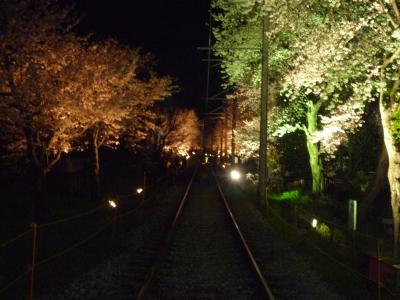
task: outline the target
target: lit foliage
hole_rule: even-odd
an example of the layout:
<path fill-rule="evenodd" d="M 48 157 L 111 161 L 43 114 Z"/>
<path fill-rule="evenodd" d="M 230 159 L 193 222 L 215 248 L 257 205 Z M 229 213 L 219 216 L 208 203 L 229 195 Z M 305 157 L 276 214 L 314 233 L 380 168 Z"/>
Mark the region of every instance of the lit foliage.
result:
<path fill-rule="evenodd" d="M 158 112 L 156 117 L 154 119 L 154 124 L 148 129 L 147 140 L 150 141 L 155 150 L 161 152 L 168 152 L 170 151 L 175 154 L 183 155 L 187 155 L 191 149 L 197 149 L 199 146 L 200 132 L 198 122 L 198 118 L 194 110 L 178 110 L 168 111 L 164 109 Z"/>
<path fill-rule="evenodd" d="M 71 99 L 74 95 L 78 95 L 78 106 L 75 102 L 66 108 L 80 119 L 79 126 L 88 132 L 93 143 L 98 147 L 105 145 L 114 147 L 119 144 L 121 134 L 128 129 L 146 126 L 146 116 L 151 114 L 151 108 L 155 100 L 161 100 L 171 94 L 173 88 L 171 79 L 167 76 L 163 77 L 158 76 L 148 67 L 154 63 L 149 55 L 141 55 L 137 49 L 131 49 L 112 40 L 108 40 L 101 43 L 97 43 L 85 48 L 77 62 L 76 74 L 79 81 L 71 85 L 68 91 Z M 142 131 L 137 131 L 138 136 Z M 137 124 L 143 122 L 145 124 Z"/>
<path fill-rule="evenodd" d="M 269 32 L 271 85 L 276 91 L 280 91 L 279 98 L 287 101 L 282 110 L 275 113 L 282 126 L 280 135 L 296 129 L 304 129 L 308 140 L 307 145 L 310 149 L 309 137 L 314 143 L 320 143 L 320 151 L 332 156 L 339 146 L 346 142 L 347 134 L 355 131 L 361 125 L 366 103 L 379 98 L 381 117 L 385 143 L 389 156 L 389 177 L 395 228 L 395 252 L 398 252 L 400 213 L 400 182 L 397 175 L 400 161 L 400 154 L 397 147 L 398 141 L 400 69 L 400 16 L 398 0 L 345 0 L 265 1 L 249 0 L 238 1 L 214 0 L 219 29 L 215 31 L 217 40 L 217 54 L 224 59 L 223 68 L 230 84 L 249 83 L 256 88 L 259 81 L 255 74 L 259 74 L 260 62 L 259 56 L 245 52 L 239 53 L 242 45 L 259 46 L 261 37 L 255 33 L 260 31 L 260 21 L 256 16 L 264 13 L 260 7 L 264 3 L 270 14 L 271 28 Z M 295 116 L 285 120 L 280 119 L 286 112 Z M 317 117 L 312 120 L 310 116 L 311 111 L 317 111 Z M 314 125 L 310 131 L 310 119 Z M 296 113 L 289 112 L 292 107 Z"/>
<path fill-rule="evenodd" d="M 257 117 L 259 113 L 259 107 L 254 105 L 258 100 L 260 96 L 259 91 L 251 89 L 247 86 L 240 86 L 235 89 L 233 93 L 227 96 L 227 98 L 232 104 L 234 97 L 237 101 L 238 108 L 235 140 L 238 149 L 237 154 L 242 157 L 246 158 L 253 157 L 258 157 L 259 145 L 259 118 Z"/>
<path fill-rule="evenodd" d="M 286 191 L 279 193 L 270 193 L 269 197 L 273 200 L 278 201 L 290 202 L 297 203 L 306 203 L 311 201 L 310 197 L 306 194 L 300 190 L 296 189 L 292 190 Z"/>
<path fill-rule="evenodd" d="M 89 142 L 78 143 L 87 133 L 97 150 L 102 144 L 115 145 L 119 143 L 119 137 L 128 125 L 133 128 L 139 118 L 145 115 L 155 100 L 160 100 L 171 94 L 173 86 L 170 78 L 157 76 L 152 69 L 153 61 L 149 55 L 141 55 L 137 49 L 131 49 L 112 40 L 94 43 L 75 36 L 70 30 L 78 20 L 70 17 L 73 7 L 58 6 L 56 1 L 50 0 L 38 1 L 24 0 L 3 2 L 1 20 L 3 25 L 0 37 L 0 71 L 2 100 L 0 104 L 0 120 L 13 134 L 8 146 L 10 151 L 20 150 L 21 154 L 26 155 L 38 171 L 45 175 L 64 153 L 76 149 L 80 149 Z"/>
<path fill-rule="evenodd" d="M 1 87 L 0 120 L 12 134 L 13 141 L 9 145 L 9 150 L 15 153 L 25 153 L 37 170 L 42 173 L 47 173 L 60 157 L 62 152 L 68 151 L 71 147 L 71 138 L 78 135 L 76 119 L 60 107 L 64 101 L 64 88 L 69 85 L 73 78 L 70 67 L 75 56 L 79 50 L 81 41 L 68 31 L 68 26 L 74 23 L 68 17 L 71 8 L 61 8 L 50 1 L 44 1 L 34 4 L 28 1 L 10 1 L 2 6 L 2 28 L 0 38 L 0 67 Z"/>

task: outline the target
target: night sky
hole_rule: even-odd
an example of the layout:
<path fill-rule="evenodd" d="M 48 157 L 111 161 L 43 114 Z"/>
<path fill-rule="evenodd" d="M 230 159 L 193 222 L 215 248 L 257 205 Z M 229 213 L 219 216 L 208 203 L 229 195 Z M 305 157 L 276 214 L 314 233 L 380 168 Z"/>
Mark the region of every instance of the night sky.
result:
<path fill-rule="evenodd" d="M 83 32 L 93 32 L 95 40 L 107 37 L 114 37 L 135 47 L 139 47 L 154 54 L 158 61 L 158 70 L 162 73 L 168 73 L 176 79 L 181 91 L 170 99 L 181 106 L 188 107 L 195 107 L 199 113 L 204 109 L 204 102 L 201 98 L 205 97 L 207 63 L 200 60 L 206 58 L 207 52 L 195 49 L 200 46 L 208 46 L 208 28 L 206 24 L 209 18 L 209 0 L 182 0 L 120 1 L 79 0 L 78 9 L 86 14 L 78 29 Z M 219 88 L 212 77 L 213 84 L 211 94 Z"/>

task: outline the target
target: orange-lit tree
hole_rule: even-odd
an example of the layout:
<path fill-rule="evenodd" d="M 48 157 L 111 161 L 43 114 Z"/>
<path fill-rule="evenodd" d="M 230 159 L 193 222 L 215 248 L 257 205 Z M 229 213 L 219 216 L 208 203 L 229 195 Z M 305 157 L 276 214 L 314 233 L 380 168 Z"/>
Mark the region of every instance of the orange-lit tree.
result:
<path fill-rule="evenodd" d="M 0 121 L 8 129 L 1 132 L 9 134 L 7 147 L 10 152 L 23 154 L 30 163 L 37 192 L 34 198 L 36 217 L 39 218 L 44 206 L 45 182 L 46 175 L 60 158 L 62 153 L 71 150 L 71 141 L 80 134 L 76 118 L 63 109 L 62 105 L 65 100 L 64 90 L 74 78 L 70 68 L 80 50 L 81 41 L 68 31 L 75 22 L 69 16 L 71 8 L 60 7 L 49 1 L 36 2 L 32 1 L 13 1 L 1 2 L 0 66 L 1 97 L 0 108 Z"/>
<path fill-rule="evenodd" d="M 200 133 L 197 116 L 194 110 L 175 110 L 169 111 L 164 109 L 163 111 L 159 112 L 153 126 L 148 133 L 148 139 L 156 152 L 166 152 L 170 151 L 176 154 L 184 155 L 188 153 L 190 149 L 198 148 L 199 145 Z"/>
<path fill-rule="evenodd" d="M 140 133 L 138 129 L 156 100 L 161 100 L 171 94 L 173 86 L 170 77 L 157 75 L 149 68 L 153 63 L 149 55 L 141 55 L 137 49 L 132 49 L 122 45 L 113 40 L 105 41 L 87 46 L 82 52 L 75 67 L 78 81 L 73 83 L 68 91 L 70 98 L 75 100 L 69 102 L 68 109 L 79 121 L 79 128 L 85 132 L 85 138 L 80 146 L 89 150 L 91 159 L 91 169 L 93 177 L 93 198 L 98 198 L 100 185 L 99 180 L 100 165 L 99 160 L 99 147 L 104 146 L 115 147 L 119 144 L 122 133 L 129 130 L 137 137 Z"/>

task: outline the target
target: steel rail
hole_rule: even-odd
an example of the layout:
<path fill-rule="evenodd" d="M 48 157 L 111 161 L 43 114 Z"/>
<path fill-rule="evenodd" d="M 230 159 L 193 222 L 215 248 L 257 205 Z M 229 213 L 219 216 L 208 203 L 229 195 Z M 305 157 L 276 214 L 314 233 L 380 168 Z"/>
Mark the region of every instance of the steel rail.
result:
<path fill-rule="evenodd" d="M 240 238 L 242 245 L 245 249 L 248 257 L 263 287 L 266 294 L 270 300 L 275 300 L 275 298 L 270 287 L 269 286 L 250 248 L 246 240 L 232 211 L 228 203 L 219 183 L 214 173 L 213 174 L 214 178 L 219 191 L 220 196 L 224 203 L 226 209 L 235 228 Z"/>
<path fill-rule="evenodd" d="M 145 280 L 135 298 L 136 300 L 145 299 L 148 291 L 153 284 L 156 276 L 159 270 L 164 259 L 171 241 L 175 232 L 176 227 L 179 219 L 182 213 L 183 208 L 185 204 L 193 183 L 195 177 L 197 173 L 197 168 L 196 168 L 186 189 L 170 227 L 169 227 L 166 239 L 164 240 L 159 252 L 154 263 L 151 268 L 151 269 L 147 275 Z"/>

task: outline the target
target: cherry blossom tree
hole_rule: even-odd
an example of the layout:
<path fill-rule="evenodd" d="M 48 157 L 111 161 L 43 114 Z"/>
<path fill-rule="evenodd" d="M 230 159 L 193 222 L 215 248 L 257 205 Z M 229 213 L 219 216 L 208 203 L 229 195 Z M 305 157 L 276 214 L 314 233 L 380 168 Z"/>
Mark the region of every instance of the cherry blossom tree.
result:
<path fill-rule="evenodd" d="M 183 110 L 175 109 L 172 110 L 162 109 L 157 114 L 154 124 L 155 124 L 148 132 L 147 140 L 149 140 L 156 152 L 162 153 L 171 151 L 172 153 L 182 155 L 187 155 L 191 149 L 195 149 L 199 147 L 200 132 L 198 122 L 198 118 L 194 110 L 181 109 Z"/>
<path fill-rule="evenodd" d="M 318 164 L 319 159 L 312 163 L 312 156 L 325 153 L 326 157 L 333 156 L 338 147 L 346 142 L 347 134 L 354 132 L 362 123 L 362 115 L 368 102 L 379 99 L 384 139 L 389 159 L 388 177 L 391 188 L 391 200 L 394 222 L 394 253 L 398 254 L 400 211 L 399 181 L 397 177 L 399 158 L 397 142 L 399 70 L 399 2 L 395 0 L 341 0 L 323 1 L 279 1 L 268 1 L 264 2 L 274 25 L 269 34 L 272 85 L 277 84 L 279 95 L 276 99 L 286 100 L 287 104 L 276 114 L 281 121 L 280 133 L 296 130 L 303 130 L 306 134 L 310 155 L 310 164 L 322 169 Z M 256 68 L 251 68 L 250 62 L 258 62 L 257 57 L 253 55 L 253 61 L 245 58 L 241 73 L 234 65 L 233 59 L 226 58 L 229 51 L 237 53 L 234 59 L 239 57 L 239 50 L 235 51 L 235 46 L 243 46 L 242 42 L 249 40 L 251 35 L 243 39 L 237 37 L 251 27 L 252 21 L 247 21 L 245 14 L 252 15 L 259 1 L 227 1 L 219 0 L 217 4 L 227 11 L 219 20 L 222 24 L 219 34 L 224 37 L 231 32 L 232 37 L 221 43 L 220 55 L 226 59 L 225 71 L 234 82 L 243 81 Z M 235 24 L 233 16 L 239 16 L 238 4 L 249 8 Z M 254 41 L 248 45 L 258 45 Z M 286 114 L 286 120 L 280 118 Z M 230 48 L 223 47 L 230 43 Z"/>
<path fill-rule="evenodd" d="M 115 147 L 119 145 L 121 135 L 125 132 L 140 127 L 140 122 L 144 120 L 154 101 L 161 100 L 171 94 L 173 87 L 172 82 L 169 76 L 158 76 L 151 68 L 153 60 L 149 55 L 141 54 L 138 49 L 131 49 L 113 40 L 107 40 L 103 42 L 93 43 L 84 48 L 77 60 L 75 68 L 75 76 L 79 79 L 78 84 L 72 84 L 67 91 L 73 101 L 66 104 L 68 111 L 79 120 L 79 128 L 87 134 L 81 145 L 83 149 L 88 148 L 91 155 L 91 169 L 93 177 L 93 198 L 98 199 L 100 187 L 100 181 L 99 174 L 100 170 L 99 153 L 99 148 L 103 146 Z"/>
<path fill-rule="evenodd" d="M 70 66 L 80 48 L 80 40 L 70 33 L 69 28 L 74 24 L 74 20 L 69 17 L 72 7 L 59 7 L 54 1 L 25 1 L 1 1 L 1 6 L 0 63 L 1 91 L 0 114 L 0 122 L 8 128 L 5 132 L 9 134 L 8 150 L 17 153 L 22 153 L 28 159 L 34 176 L 37 193 L 34 198 L 36 217 L 39 218 L 44 206 L 45 180 L 47 174 L 60 158 L 63 153 L 68 152 L 71 148 L 71 140 L 80 134 L 75 118 L 70 116 L 66 111 L 60 108 L 65 98 L 63 90 L 73 78 L 70 72 Z"/>

